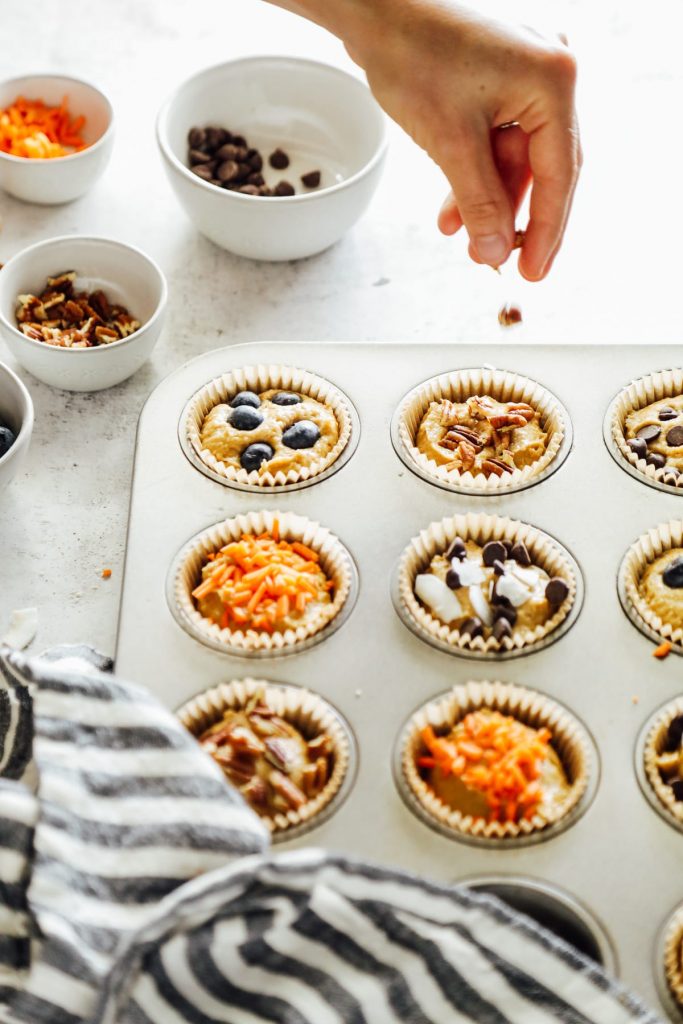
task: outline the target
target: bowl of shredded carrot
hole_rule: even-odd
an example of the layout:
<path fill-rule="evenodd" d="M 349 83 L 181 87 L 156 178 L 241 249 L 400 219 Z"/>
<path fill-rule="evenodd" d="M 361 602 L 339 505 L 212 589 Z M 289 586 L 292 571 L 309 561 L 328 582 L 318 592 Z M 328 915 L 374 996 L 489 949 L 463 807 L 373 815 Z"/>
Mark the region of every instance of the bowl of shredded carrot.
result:
<path fill-rule="evenodd" d="M 108 99 L 95 87 L 79 79 L 60 75 L 37 75 L 16 78 L 0 83 L 0 187 L 15 197 L 25 201 L 49 205 L 71 201 L 86 192 L 100 176 L 107 164 L 113 143 L 113 111 Z"/>

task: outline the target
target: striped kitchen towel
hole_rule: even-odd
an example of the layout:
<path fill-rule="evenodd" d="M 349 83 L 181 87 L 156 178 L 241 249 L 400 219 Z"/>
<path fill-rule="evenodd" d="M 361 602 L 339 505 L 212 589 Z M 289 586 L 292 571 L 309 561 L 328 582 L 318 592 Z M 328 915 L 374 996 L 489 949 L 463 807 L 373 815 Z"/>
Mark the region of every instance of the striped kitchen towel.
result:
<path fill-rule="evenodd" d="M 628 1024 L 657 1024 L 659 1019 L 635 997 L 568 946 L 492 899 L 316 849 L 270 854 L 265 829 L 178 721 L 143 689 L 122 683 L 72 653 L 67 659 L 30 659 L 0 648 L 0 760 L 6 777 L 0 781 L 0 1021 L 15 1024 L 448 1024 L 477 1021 L 486 1024 Z"/>

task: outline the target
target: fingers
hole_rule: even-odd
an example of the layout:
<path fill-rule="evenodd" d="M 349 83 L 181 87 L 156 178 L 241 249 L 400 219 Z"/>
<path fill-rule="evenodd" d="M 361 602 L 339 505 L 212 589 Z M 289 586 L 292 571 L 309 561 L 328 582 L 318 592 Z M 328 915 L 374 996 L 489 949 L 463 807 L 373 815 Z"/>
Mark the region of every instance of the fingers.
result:
<path fill-rule="evenodd" d="M 462 226 L 463 222 L 459 212 L 456 199 L 452 191 L 450 191 L 445 200 L 439 212 L 437 221 L 439 229 L 442 233 L 448 236 L 454 235 Z"/>
<path fill-rule="evenodd" d="M 511 202 L 495 162 L 489 129 L 483 121 L 478 124 L 473 124 L 450 145 L 444 159 L 439 161 L 450 182 L 454 197 L 454 202 L 447 201 L 439 217 L 439 225 L 449 233 L 457 229 L 458 217 L 467 230 L 473 250 L 481 262 L 497 267 L 507 259 L 511 250 L 514 234 L 514 216 Z"/>

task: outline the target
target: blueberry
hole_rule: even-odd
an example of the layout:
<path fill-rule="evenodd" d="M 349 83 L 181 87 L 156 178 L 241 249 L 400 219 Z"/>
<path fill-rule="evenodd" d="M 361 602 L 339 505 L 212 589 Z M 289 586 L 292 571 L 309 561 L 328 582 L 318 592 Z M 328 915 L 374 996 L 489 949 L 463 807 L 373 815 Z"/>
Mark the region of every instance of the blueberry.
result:
<path fill-rule="evenodd" d="M 264 420 L 264 416 L 262 412 L 248 405 L 242 405 L 235 408 L 230 417 L 230 423 L 236 430 L 247 431 L 253 430 L 260 426 Z"/>
<path fill-rule="evenodd" d="M 289 448 L 294 449 L 307 449 L 313 447 L 320 438 L 320 431 L 316 424 L 308 420 L 302 420 L 293 424 L 284 431 L 282 437 L 283 444 Z"/>
<path fill-rule="evenodd" d="M 0 458 L 6 454 L 12 446 L 16 439 L 14 434 L 8 427 L 0 426 Z"/>
<path fill-rule="evenodd" d="M 240 406 L 249 406 L 257 409 L 261 403 L 259 397 L 254 392 L 248 391 L 242 391 L 235 395 L 230 402 L 230 406 L 233 408 Z"/>
<path fill-rule="evenodd" d="M 667 566 L 663 573 L 663 581 L 666 586 L 672 589 L 678 589 L 683 588 L 683 556 L 678 556 Z"/>
<path fill-rule="evenodd" d="M 274 454 L 272 447 L 268 444 L 264 442 L 255 442 L 243 450 L 240 457 L 240 462 L 242 467 L 249 472 L 259 469 L 262 464 L 272 458 Z"/>
<path fill-rule="evenodd" d="M 303 400 L 302 396 L 291 392 L 282 391 L 275 394 L 271 397 L 271 402 L 276 405 L 283 406 L 288 406 L 301 403 Z"/>

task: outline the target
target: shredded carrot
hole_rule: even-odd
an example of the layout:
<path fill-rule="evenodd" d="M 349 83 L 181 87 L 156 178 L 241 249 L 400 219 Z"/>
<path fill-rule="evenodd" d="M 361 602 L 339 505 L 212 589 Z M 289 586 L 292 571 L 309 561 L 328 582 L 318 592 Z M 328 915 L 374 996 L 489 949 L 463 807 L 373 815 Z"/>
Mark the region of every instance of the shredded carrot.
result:
<path fill-rule="evenodd" d="M 102 578 L 106 579 L 110 578 L 112 574 L 112 570 L 108 568 L 104 568 L 106 569 L 103 569 L 101 574 Z"/>
<path fill-rule="evenodd" d="M 244 627 L 271 632 L 291 626 L 292 620 L 302 616 L 311 602 L 328 603 L 334 587 L 334 581 L 327 578 L 320 566 L 318 553 L 300 542 L 290 542 L 280 539 L 279 522 L 274 520 L 272 534 L 245 535 L 238 540 L 225 545 L 206 560 L 202 570 L 202 578 L 192 593 L 201 612 L 218 623 L 221 628 Z M 199 602 L 210 599 L 205 611 Z"/>
<path fill-rule="evenodd" d="M 69 113 L 66 96 L 58 107 L 50 107 L 41 100 L 31 100 L 19 96 L 10 106 L 0 111 L 0 151 L 19 157 L 35 159 L 47 159 L 65 156 L 87 147 L 80 134 L 85 124 L 85 118 L 80 116 L 73 119 Z"/>
<path fill-rule="evenodd" d="M 489 817 L 491 821 L 515 821 L 534 816 L 542 797 L 541 785 L 537 782 L 548 756 L 551 733 L 547 728 L 533 729 L 513 718 L 495 711 L 469 713 L 449 736 L 437 736 L 430 725 L 421 730 L 421 737 L 429 754 L 417 757 L 417 764 L 425 769 L 441 771 L 446 776 L 451 774 L 459 778 L 467 786 L 483 793 L 490 808 Z"/>
<path fill-rule="evenodd" d="M 652 652 L 654 657 L 661 660 L 667 657 L 670 653 L 672 649 L 672 644 L 668 641 L 664 641 Z"/>

